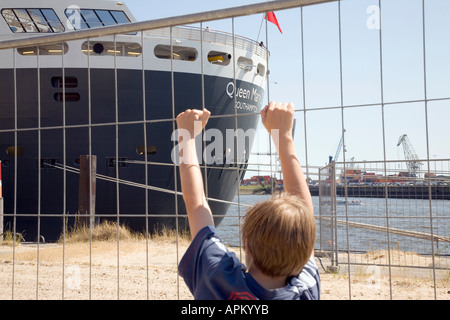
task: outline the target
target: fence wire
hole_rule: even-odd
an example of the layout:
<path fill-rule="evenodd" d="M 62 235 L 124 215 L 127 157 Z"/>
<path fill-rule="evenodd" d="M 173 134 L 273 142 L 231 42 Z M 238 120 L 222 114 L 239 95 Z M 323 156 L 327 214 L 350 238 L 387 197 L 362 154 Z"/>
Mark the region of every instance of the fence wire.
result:
<path fill-rule="evenodd" d="M 390 1 L 291 1 L 266 3 L 164 19 L 41 37 L 37 40 L 32 37 L 1 42 L 4 77 L 8 79 L 0 105 L 3 110 L 0 143 L 6 150 L 1 159 L 4 206 L 3 244 L 0 248 L 0 299 L 189 299 L 190 295 L 177 274 L 176 267 L 187 245 L 184 235 L 186 224 L 177 168 L 170 156 L 177 143 L 174 139 L 158 143 L 162 132 L 175 131 L 177 113 L 186 107 L 177 95 L 179 90 L 199 108 L 210 108 L 211 60 L 222 57 L 218 63 L 231 70 L 226 76 L 224 95 L 232 98 L 234 107 L 211 117 L 215 123 L 226 122 L 235 132 L 245 123 L 250 122 L 257 128 L 258 110 L 238 108 L 239 74 L 252 71 L 266 89 L 256 109 L 274 97 L 297 100 L 295 141 L 313 196 L 317 226 L 316 257 L 326 272 L 341 273 L 348 277 L 348 298 L 353 299 L 354 280 L 365 273 L 371 290 L 389 291 L 389 298 L 396 298 L 395 281 L 403 277 L 432 279 L 432 299 L 449 298 L 436 289 L 449 283 L 450 227 L 448 203 L 450 195 L 450 158 L 442 139 L 450 94 L 441 84 L 438 70 L 450 67 L 449 63 L 435 64 L 441 51 L 448 52 L 438 8 L 447 4 L 424 0 L 396 2 L 400 8 L 414 7 L 414 14 L 406 16 Z M 277 157 L 265 131 L 259 127 L 253 146 L 244 139 L 202 165 L 204 176 L 228 177 L 227 200 L 206 180 L 205 190 L 212 206 L 224 204 L 226 210 L 216 215 L 224 241 L 241 255 L 240 223 L 247 207 L 268 195 L 255 195 L 238 186 L 248 178 L 269 176 L 271 192 L 275 191 L 273 182 L 282 179 Z M 300 23 L 296 31 L 291 74 L 287 86 L 277 79 L 281 58 L 271 46 L 267 22 L 265 43 L 241 37 L 236 29 L 236 18 L 280 9 L 295 16 Z M 87 242 L 71 244 L 69 235 L 80 213 L 71 211 L 73 207 L 79 208 L 79 179 L 83 154 L 88 160 L 89 182 L 84 191 L 88 196 Z M 169 223 L 176 230 L 167 247 L 157 242 L 153 228 Z M 101 221 L 112 221 L 112 237 L 105 242 L 97 240 L 96 227 Z M 205 23 L 222 18 L 230 19 L 231 33 L 209 30 Z M 141 238 L 129 240 L 120 227 L 124 225 L 140 226 Z M 349 33 L 361 16 L 370 36 Z M 398 38 L 407 38 L 407 46 L 400 57 L 394 54 Z M 406 60 L 420 80 L 413 81 L 401 60 Z M 49 224 L 62 231 L 46 239 Z M 193 81 L 182 77 L 186 70 L 200 75 Z M 102 42 L 104 54 L 99 61 L 95 44 Z M 348 157 L 359 152 L 370 157 L 363 161 Z M 388 289 L 378 284 L 381 278 L 388 278 Z M 127 212 L 134 204 L 139 205 L 140 212 Z M 414 23 L 411 33 L 400 27 Z M 214 45 L 216 52 L 212 56 L 206 46 Z M 22 229 L 24 218 L 33 228 Z M 227 162 L 229 154 L 243 157 Z M 257 64 L 248 61 L 248 56 L 257 56 Z M 407 133 L 413 142 L 398 138 Z M 109 154 L 93 161 L 98 154 Z M 97 190 L 108 190 L 107 197 Z M 35 213 L 27 209 L 32 202 Z M 355 45 L 360 40 L 366 49 Z M 49 199 L 58 199 L 56 207 Z M 115 288 L 106 287 L 111 280 Z M 355 58 L 368 55 L 368 60 Z"/>

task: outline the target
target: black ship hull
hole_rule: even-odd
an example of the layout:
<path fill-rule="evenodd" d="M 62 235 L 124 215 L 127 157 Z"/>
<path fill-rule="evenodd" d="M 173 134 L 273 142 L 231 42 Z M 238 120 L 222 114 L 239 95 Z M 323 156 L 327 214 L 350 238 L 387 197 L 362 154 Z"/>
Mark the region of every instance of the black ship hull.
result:
<path fill-rule="evenodd" d="M 233 95 L 234 79 L 190 73 L 113 69 L 63 69 L 42 68 L 38 69 L 0 69 L 0 150 L 4 150 L 1 156 L 4 205 L 4 229 L 21 233 L 26 240 L 35 241 L 40 235 L 48 241 L 58 240 L 65 227 L 71 226 L 78 211 L 79 177 L 77 172 L 61 170 L 65 167 L 79 169 L 80 156 L 89 154 L 97 156 L 97 170 L 95 208 L 95 219 L 112 219 L 139 231 L 151 231 L 162 226 L 187 228 L 185 207 L 181 196 L 173 193 L 181 191 L 178 169 L 174 169 L 171 155 L 175 142 L 170 138 L 176 126 L 172 118 L 187 108 L 201 108 L 203 104 L 215 115 L 225 116 L 210 119 L 207 128 L 219 129 L 225 138 L 227 129 L 256 129 L 259 119 L 258 112 L 261 107 L 261 99 L 248 110 L 236 107 L 235 103 L 249 97 Z M 251 143 L 247 143 L 241 164 L 216 161 L 204 171 L 208 198 L 232 201 L 245 173 Z M 229 207 L 229 202 L 209 201 L 218 224 Z M 263 96 L 263 87 L 236 80 L 236 86 Z M 223 157 L 228 150 L 216 151 L 216 158 Z M 144 164 L 145 157 L 150 164 Z"/>

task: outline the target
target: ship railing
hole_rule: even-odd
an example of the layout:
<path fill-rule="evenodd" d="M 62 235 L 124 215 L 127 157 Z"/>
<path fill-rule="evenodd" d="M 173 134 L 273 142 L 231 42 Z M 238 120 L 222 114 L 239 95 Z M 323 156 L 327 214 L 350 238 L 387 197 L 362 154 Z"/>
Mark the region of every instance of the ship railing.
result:
<path fill-rule="evenodd" d="M 155 29 L 150 31 L 146 31 L 145 35 L 149 37 L 155 37 L 192 40 L 198 41 L 200 38 L 205 42 L 232 47 L 234 45 L 235 48 L 249 51 L 254 53 L 264 59 L 267 59 L 267 49 L 258 42 L 248 38 L 230 33 L 215 30 L 207 28 L 203 28 L 188 26 L 184 26 L 182 27 L 172 28 L 172 33 L 170 28 Z M 204 33 L 201 33 L 202 29 Z"/>

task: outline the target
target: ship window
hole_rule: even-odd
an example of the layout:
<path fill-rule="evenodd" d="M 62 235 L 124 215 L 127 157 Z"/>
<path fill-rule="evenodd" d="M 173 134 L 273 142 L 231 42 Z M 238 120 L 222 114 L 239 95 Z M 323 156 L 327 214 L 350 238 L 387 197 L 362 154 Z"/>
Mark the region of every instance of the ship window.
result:
<path fill-rule="evenodd" d="M 27 32 L 40 32 L 35 23 L 32 19 L 28 14 L 26 10 L 27 9 L 14 9 L 14 11 L 19 21 L 22 25 L 26 33 Z"/>
<path fill-rule="evenodd" d="M 65 14 L 70 22 L 73 26 L 75 30 L 85 29 L 89 28 L 88 26 L 82 17 L 79 10 L 75 9 L 66 9 L 65 12 Z"/>
<path fill-rule="evenodd" d="M 12 9 L 3 9 L 2 11 L 2 15 L 3 17 L 6 21 L 11 31 L 16 32 L 25 32 L 25 31 L 22 26 L 18 19 L 14 13 Z"/>
<path fill-rule="evenodd" d="M 76 30 L 108 26 L 124 23 L 129 23 L 130 21 L 126 15 L 123 11 L 107 10 L 85 9 L 77 9 L 69 8 L 65 10 L 65 14 Z"/>
<path fill-rule="evenodd" d="M 80 99 L 80 95 L 79 93 L 75 93 L 67 92 L 64 94 L 60 92 L 58 92 L 54 94 L 54 100 L 60 102 L 64 101 L 64 99 L 66 102 L 71 101 L 79 101 Z M 65 99 L 63 98 L 65 97 Z"/>
<path fill-rule="evenodd" d="M 228 65 L 230 62 L 231 58 L 231 54 L 223 52 L 214 51 L 210 51 L 208 54 L 208 60 L 211 64 L 224 65 Z"/>
<path fill-rule="evenodd" d="M 68 46 L 65 42 L 63 45 L 59 43 L 54 44 L 42 45 L 38 47 L 37 46 L 29 47 L 18 48 L 17 50 L 21 55 L 30 56 L 34 56 L 38 54 L 38 48 L 39 50 L 39 55 L 60 55 L 64 52 L 65 55 L 68 51 Z"/>
<path fill-rule="evenodd" d="M 43 9 L 39 10 L 41 11 L 48 23 L 53 30 L 53 32 L 64 32 L 64 26 L 63 26 L 55 12 L 51 9 Z"/>
<path fill-rule="evenodd" d="M 94 10 L 82 9 L 81 10 L 81 14 L 87 24 L 89 28 L 102 27 L 103 25 L 99 18 L 96 14 Z"/>
<path fill-rule="evenodd" d="M 240 68 L 246 71 L 251 71 L 253 68 L 254 67 L 253 62 L 251 59 L 244 57 L 239 57 L 237 63 L 239 68 Z"/>
<path fill-rule="evenodd" d="M 265 74 L 265 66 L 263 64 L 259 63 L 257 67 L 257 74 L 261 76 L 264 76 Z"/>
<path fill-rule="evenodd" d="M 113 17 L 109 11 L 105 10 L 96 10 L 96 12 L 99 18 L 103 23 L 106 26 L 115 25 L 116 23 Z"/>
<path fill-rule="evenodd" d="M 15 156 L 17 152 L 17 156 L 19 156 L 23 155 L 24 152 L 23 147 L 19 146 L 15 147 L 16 146 L 10 146 L 9 148 L 8 146 L 6 153 L 10 156 Z"/>
<path fill-rule="evenodd" d="M 171 59 L 171 53 L 173 54 L 172 56 L 173 60 L 195 61 L 197 57 L 198 52 L 195 48 L 178 46 L 162 45 L 157 45 L 154 50 L 154 53 L 157 58 L 164 59 Z"/>
<path fill-rule="evenodd" d="M 124 12 L 122 11 L 110 11 L 115 20 L 118 24 L 124 23 L 128 23 L 130 22 L 128 18 Z"/>
<path fill-rule="evenodd" d="M 152 155 L 156 154 L 157 150 L 156 146 L 145 146 L 141 145 L 143 146 L 138 146 L 136 149 L 136 153 L 139 155 L 144 155 L 146 152 L 148 155 Z"/>
<path fill-rule="evenodd" d="M 59 163 L 59 159 L 57 158 L 41 158 L 40 161 L 40 168 L 43 169 L 55 169 L 57 164 Z M 36 160 L 37 164 L 39 160 L 37 158 Z"/>
<path fill-rule="evenodd" d="M 63 82 L 63 77 L 59 76 L 57 77 L 52 77 L 51 82 L 53 87 L 56 88 L 63 88 L 63 86 L 66 88 L 74 88 L 78 87 L 78 81 L 76 77 L 69 77 L 71 76 L 64 77 L 64 81 Z"/>
<path fill-rule="evenodd" d="M 53 31 L 46 21 L 45 17 L 43 15 L 39 9 L 28 9 L 27 11 L 31 18 L 34 22 L 40 33 L 41 32 L 47 33 Z"/>
<path fill-rule="evenodd" d="M 6 21 L 12 32 L 17 33 L 31 32 L 32 33 L 40 32 L 47 33 L 63 32 L 64 28 L 62 24 L 53 9 L 3 9 L 1 12 L 3 17 Z"/>
<path fill-rule="evenodd" d="M 129 167 L 128 158 L 124 157 L 117 157 L 119 158 L 111 157 L 107 157 L 106 160 L 106 167 L 113 168 L 115 168 L 117 163 L 118 168 L 119 167 Z"/>
<path fill-rule="evenodd" d="M 137 43 L 127 42 L 84 42 L 82 45 L 82 52 L 93 56 L 98 55 L 120 56 L 137 57 L 142 54 L 142 49 L 141 45 Z"/>

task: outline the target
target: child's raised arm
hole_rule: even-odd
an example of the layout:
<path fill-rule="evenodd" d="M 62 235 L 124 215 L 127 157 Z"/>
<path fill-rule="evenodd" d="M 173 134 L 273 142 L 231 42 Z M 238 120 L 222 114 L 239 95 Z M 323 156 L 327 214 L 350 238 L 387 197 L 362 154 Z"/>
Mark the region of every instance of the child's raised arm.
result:
<path fill-rule="evenodd" d="M 180 158 L 180 175 L 183 197 L 186 207 L 192 239 L 203 228 L 209 225 L 214 225 L 212 214 L 205 195 L 202 175 L 200 169 L 196 151 L 195 136 L 201 133 L 201 131 L 205 126 L 210 116 L 210 112 L 206 109 L 200 110 L 193 110 L 189 109 L 178 115 L 176 119 L 178 128 L 181 134 L 179 134 Z"/>
<path fill-rule="evenodd" d="M 271 135 L 278 152 L 283 174 L 283 182 L 285 191 L 290 194 L 297 195 L 303 200 L 313 214 L 313 209 L 312 200 L 308 186 L 305 179 L 303 171 L 298 159 L 295 148 L 292 133 L 293 126 L 294 108 L 293 103 L 282 103 L 270 102 L 261 112 L 262 123 Z"/>

